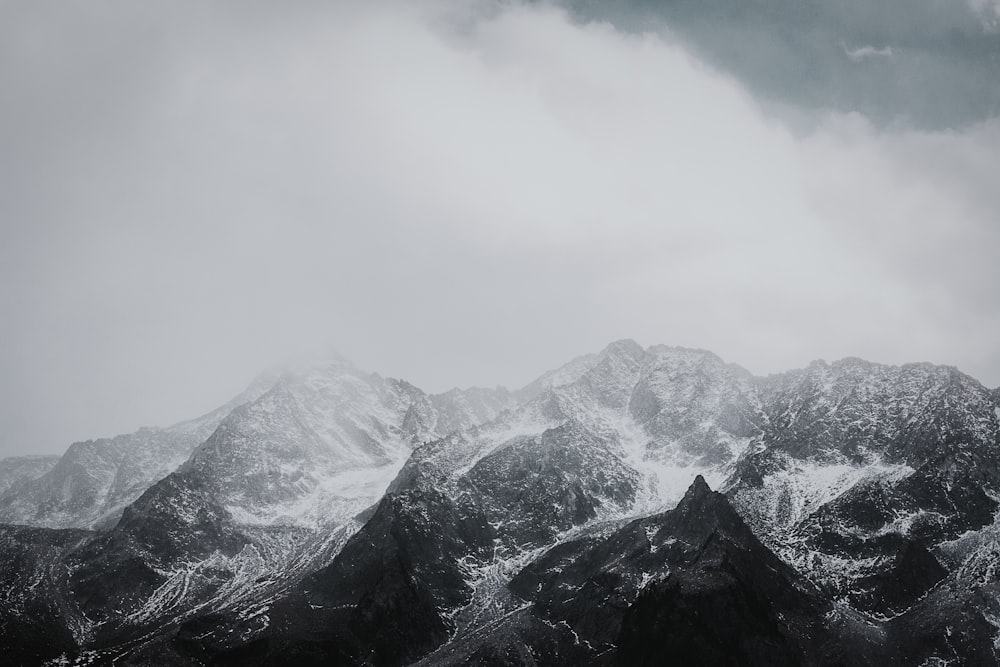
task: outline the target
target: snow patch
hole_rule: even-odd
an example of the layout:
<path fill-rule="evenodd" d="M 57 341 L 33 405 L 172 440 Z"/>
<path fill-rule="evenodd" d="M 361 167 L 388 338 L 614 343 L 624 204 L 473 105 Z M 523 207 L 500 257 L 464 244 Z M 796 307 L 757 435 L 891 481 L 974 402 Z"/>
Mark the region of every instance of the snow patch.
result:
<path fill-rule="evenodd" d="M 718 488 L 728 476 L 725 466 L 701 466 L 689 457 L 682 455 L 676 447 L 663 447 L 654 452 L 649 451 L 650 437 L 630 415 L 624 415 L 612 422 L 617 433 L 624 453 L 624 461 L 641 476 L 636 500 L 625 516 L 643 516 L 670 509 L 678 503 L 698 475 L 702 475 L 711 488 Z"/>
<path fill-rule="evenodd" d="M 406 459 L 399 458 L 390 464 L 376 467 L 350 469 L 337 472 L 314 471 L 306 488 L 300 495 L 285 502 L 272 504 L 230 504 L 226 507 L 237 523 L 246 525 L 269 526 L 298 526 L 317 529 L 332 523 L 342 523 L 376 502 L 399 472 Z"/>
<path fill-rule="evenodd" d="M 894 484 L 913 473 L 914 469 L 906 465 L 882 463 L 879 459 L 862 465 L 843 463 L 827 464 L 800 460 L 787 456 L 781 462 L 783 467 L 766 476 L 761 487 L 741 490 L 737 495 L 737 503 L 743 511 L 748 512 L 757 519 L 756 523 L 768 526 L 771 532 L 781 532 L 798 523 L 822 506 L 837 498 L 861 482 L 871 480 L 880 480 L 887 484 Z"/>

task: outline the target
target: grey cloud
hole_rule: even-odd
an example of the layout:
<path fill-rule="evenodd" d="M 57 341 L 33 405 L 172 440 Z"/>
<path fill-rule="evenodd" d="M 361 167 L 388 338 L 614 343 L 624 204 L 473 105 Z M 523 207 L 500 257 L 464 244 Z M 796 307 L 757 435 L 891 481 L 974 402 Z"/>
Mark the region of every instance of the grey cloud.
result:
<path fill-rule="evenodd" d="M 632 31 L 654 31 L 681 42 L 711 64 L 738 77 L 760 95 L 784 103 L 812 108 L 862 113 L 880 124 L 904 124 L 930 129 L 962 126 L 996 116 L 1000 110 L 1000 88 L 987 82 L 1000 80 L 1000 18 L 995 3 L 923 0 L 837 0 L 818 2 L 791 0 L 677 0 L 670 2 L 635 0 L 607 3 L 596 0 L 565 0 L 581 20 L 605 19 Z M 889 57 L 869 57 L 878 53 Z"/>
<path fill-rule="evenodd" d="M 810 110 L 812 130 L 794 132 L 766 113 L 758 89 L 701 62 L 681 43 L 569 18 L 555 7 L 444 2 L 370 7 L 317 3 L 107 3 L 0 5 L 2 192 L 0 407 L 3 452 L 60 451 L 71 441 L 186 418 L 222 403 L 267 365 L 336 348 L 361 365 L 439 391 L 456 384 L 523 384 L 543 370 L 621 337 L 708 348 L 757 372 L 778 371 L 816 358 L 855 355 L 891 362 L 926 359 L 959 365 L 991 384 L 1000 384 L 1000 358 L 990 333 L 997 330 L 996 246 L 998 124 L 990 119 L 949 132 L 884 127 L 863 117 Z"/>

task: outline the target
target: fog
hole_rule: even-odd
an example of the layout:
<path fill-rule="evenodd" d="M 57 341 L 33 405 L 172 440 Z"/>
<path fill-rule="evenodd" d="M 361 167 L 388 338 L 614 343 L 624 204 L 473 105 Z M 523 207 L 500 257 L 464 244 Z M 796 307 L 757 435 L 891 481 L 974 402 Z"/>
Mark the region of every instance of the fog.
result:
<path fill-rule="evenodd" d="M 583 6 L 445 1 L 365 7 L 320 3 L 104 2 L 0 4 L 0 455 L 62 452 L 70 442 L 188 419 L 226 401 L 263 369 L 337 350 L 363 367 L 437 391 L 471 384 L 521 386 L 542 372 L 618 338 L 706 348 L 761 375 L 851 355 L 891 364 L 923 360 L 956 365 L 990 386 L 1000 385 L 1000 267 L 1000 122 L 986 102 L 955 82 L 953 96 L 868 98 L 846 83 L 835 103 L 790 80 L 773 85 L 713 52 L 712 15 L 701 16 L 697 31 L 640 7 L 601 13 Z M 987 91 L 995 90 L 997 4 L 955 4 L 954 14 L 983 33 L 945 60 Z M 916 53 L 887 42 L 850 39 L 836 68 Z"/>

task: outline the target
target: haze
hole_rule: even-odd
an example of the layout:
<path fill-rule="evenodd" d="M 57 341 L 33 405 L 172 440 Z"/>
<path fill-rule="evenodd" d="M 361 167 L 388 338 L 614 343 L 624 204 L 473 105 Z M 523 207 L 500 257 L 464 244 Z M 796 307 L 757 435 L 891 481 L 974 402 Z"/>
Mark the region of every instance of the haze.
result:
<path fill-rule="evenodd" d="M 191 418 L 226 401 L 263 369 L 336 350 L 366 368 L 436 391 L 471 384 L 521 386 L 545 370 L 618 339 L 706 348 L 761 375 L 851 355 L 888 363 L 927 361 L 956 365 L 992 387 L 1000 384 L 1000 186 L 1000 123 L 997 119 L 1000 5 L 986 1 L 915 4 L 912 19 L 890 30 L 860 30 L 869 18 L 855 2 L 832 3 L 822 48 L 786 71 L 771 64 L 796 60 L 796 40 L 768 39 L 769 22 L 722 22 L 722 1 L 669 16 L 641 3 L 599 12 L 594 6 L 442 1 L 361 6 L 308 2 L 0 2 L 0 455 L 61 452 L 72 442 Z M 929 37 L 936 25 L 949 25 L 951 52 Z M 780 12 L 772 18 L 777 36 L 801 26 L 800 16 L 783 25 Z M 736 53 L 722 47 L 745 27 L 750 36 Z"/>

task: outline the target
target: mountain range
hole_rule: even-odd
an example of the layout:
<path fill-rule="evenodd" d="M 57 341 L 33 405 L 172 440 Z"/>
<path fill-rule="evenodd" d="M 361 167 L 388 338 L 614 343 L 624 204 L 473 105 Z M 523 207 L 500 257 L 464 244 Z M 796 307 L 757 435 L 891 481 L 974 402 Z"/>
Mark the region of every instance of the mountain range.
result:
<path fill-rule="evenodd" d="M 923 363 L 889 366 L 851 358 L 761 378 L 706 351 L 622 341 L 548 372 L 519 390 L 473 388 L 432 395 L 407 382 L 362 371 L 341 357 L 260 377 L 238 397 L 206 415 L 174 426 L 73 444 L 62 457 L 22 457 L 0 461 L 0 643 L 10 664 L 224 665 L 289 664 L 362 665 L 984 665 L 1000 661 L 1000 394 L 954 368 Z"/>

